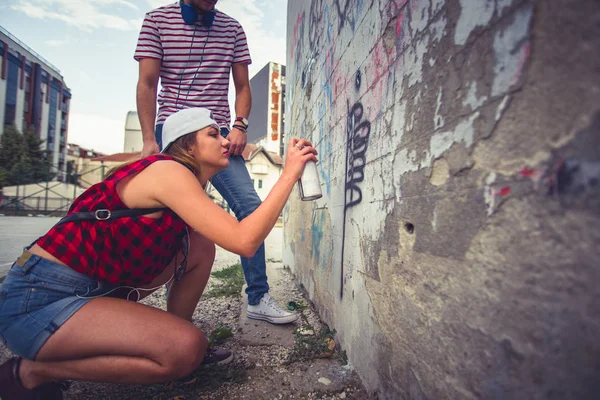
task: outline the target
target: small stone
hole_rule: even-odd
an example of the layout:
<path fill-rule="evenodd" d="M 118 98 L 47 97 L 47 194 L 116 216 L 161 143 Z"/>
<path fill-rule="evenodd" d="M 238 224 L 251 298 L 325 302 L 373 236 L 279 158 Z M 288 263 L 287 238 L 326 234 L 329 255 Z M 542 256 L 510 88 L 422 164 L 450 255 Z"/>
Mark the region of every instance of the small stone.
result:
<path fill-rule="evenodd" d="M 319 382 L 325 385 L 329 385 L 331 384 L 331 380 L 327 379 L 329 378 L 322 377 L 318 379 L 318 383 Z"/>
<path fill-rule="evenodd" d="M 299 334 L 305 336 L 314 335 L 314 331 L 312 329 L 302 328 L 298 330 L 298 332 Z"/>
<path fill-rule="evenodd" d="M 342 399 L 346 399 L 346 394 L 345 392 L 341 392 L 339 395 L 339 398 Z"/>

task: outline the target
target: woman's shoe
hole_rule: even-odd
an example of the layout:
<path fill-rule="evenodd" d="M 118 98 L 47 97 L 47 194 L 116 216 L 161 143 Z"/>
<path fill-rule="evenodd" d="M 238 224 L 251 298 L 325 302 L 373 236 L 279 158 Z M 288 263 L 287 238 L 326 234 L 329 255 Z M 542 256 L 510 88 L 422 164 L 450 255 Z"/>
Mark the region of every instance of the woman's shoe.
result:
<path fill-rule="evenodd" d="M 211 364 L 218 365 L 224 365 L 230 363 L 234 357 L 232 352 L 228 350 L 208 348 L 203 359 L 201 363 L 201 367 L 207 365 Z M 187 385 L 195 384 L 199 377 L 192 373 L 184 377 L 177 379 L 176 382 Z"/>
<path fill-rule="evenodd" d="M 49 383 L 41 385 L 33 389 L 26 389 L 22 384 L 19 373 L 21 358 L 17 357 L 10 359 L 0 366 L 0 398 L 3 400 L 63 400 L 63 394 L 62 392 L 63 384 L 58 382 Z"/>

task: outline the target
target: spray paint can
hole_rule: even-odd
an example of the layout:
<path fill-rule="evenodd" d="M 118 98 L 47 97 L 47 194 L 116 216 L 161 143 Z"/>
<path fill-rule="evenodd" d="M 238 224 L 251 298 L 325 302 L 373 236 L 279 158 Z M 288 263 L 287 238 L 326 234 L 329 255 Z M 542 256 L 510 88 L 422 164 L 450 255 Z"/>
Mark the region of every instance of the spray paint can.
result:
<path fill-rule="evenodd" d="M 302 175 L 298 183 L 298 187 L 301 200 L 305 201 L 309 201 L 318 199 L 322 197 L 321 186 L 316 164 L 313 160 L 309 160 L 305 165 Z"/>

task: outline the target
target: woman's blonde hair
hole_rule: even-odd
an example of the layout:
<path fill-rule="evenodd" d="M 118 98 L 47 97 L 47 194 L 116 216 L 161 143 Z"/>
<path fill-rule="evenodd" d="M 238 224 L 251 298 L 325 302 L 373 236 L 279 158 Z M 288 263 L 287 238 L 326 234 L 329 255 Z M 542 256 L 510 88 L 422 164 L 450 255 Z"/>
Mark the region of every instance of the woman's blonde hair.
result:
<path fill-rule="evenodd" d="M 171 156 L 176 161 L 187 167 L 189 169 L 197 176 L 200 172 L 200 168 L 197 162 L 191 154 L 190 150 L 196 141 L 196 132 L 193 132 L 180 137 L 176 141 L 171 144 L 164 154 Z M 106 179 L 119 170 L 141 159 L 141 157 L 137 157 L 122 164 L 110 169 L 105 176 L 104 179 Z"/>

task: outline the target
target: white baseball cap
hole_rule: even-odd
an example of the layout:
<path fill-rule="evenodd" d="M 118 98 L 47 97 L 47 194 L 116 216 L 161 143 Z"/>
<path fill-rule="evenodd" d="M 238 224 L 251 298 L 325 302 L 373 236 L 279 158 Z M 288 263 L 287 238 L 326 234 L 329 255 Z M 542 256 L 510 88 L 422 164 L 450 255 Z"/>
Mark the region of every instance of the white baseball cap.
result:
<path fill-rule="evenodd" d="M 220 128 L 216 121 L 213 119 L 211 111 L 205 108 L 188 108 L 179 111 L 169 116 L 164 123 L 162 133 L 162 140 L 163 148 L 161 153 L 164 153 L 170 146 L 174 142 L 181 137 L 193 132 L 197 131 L 210 126 L 214 126 L 218 131 Z"/>

